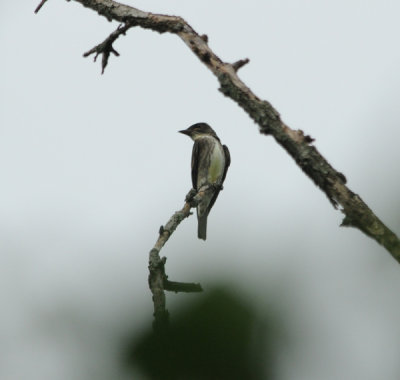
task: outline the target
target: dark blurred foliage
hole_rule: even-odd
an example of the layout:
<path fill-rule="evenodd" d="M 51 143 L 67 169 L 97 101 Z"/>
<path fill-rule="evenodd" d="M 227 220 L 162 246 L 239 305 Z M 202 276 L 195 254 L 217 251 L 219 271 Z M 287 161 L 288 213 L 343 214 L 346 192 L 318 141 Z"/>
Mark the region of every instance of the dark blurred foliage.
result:
<path fill-rule="evenodd" d="M 215 288 L 177 310 L 170 311 L 171 315 L 168 327 L 156 331 L 150 328 L 139 340 L 129 342 L 124 348 L 123 352 L 125 365 L 135 366 L 150 379 L 168 380 L 173 379 L 197 380 L 236 379 L 257 380 L 273 378 L 277 348 L 279 345 L 281 329 L 275 316 L 258 316 L 246 300 L 226 288 Z"/>

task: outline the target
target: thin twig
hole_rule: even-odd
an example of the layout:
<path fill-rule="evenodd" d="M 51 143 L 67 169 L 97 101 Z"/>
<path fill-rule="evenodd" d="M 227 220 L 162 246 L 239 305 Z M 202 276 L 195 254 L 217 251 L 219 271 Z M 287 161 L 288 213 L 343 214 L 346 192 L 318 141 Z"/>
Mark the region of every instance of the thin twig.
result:
<path fill-rule="evenodd" d="M 126 31 L 132 26 L 127 23 L 124 25 L 119 25 L 117 29 L 108 36 L 104 41 L 82 55 L 85 57 L 87 57 L 92 54 L 95 54 L 94 62 L 96 62 L 98 55 L 102 53 L 102 74 L 104 74 L 105 67 L 107 66 L 109 57 L 112 52 L 116 56 L 121 55 L 114 49 L 113 44 L 117 38 L 121 35 L 125 35 Z"/>
<path fill-rule="evenodd" d="M 200 284 L 198 283 L 192 283 L 178 282 L 166 280 L 164 280 L 164 289 L 168 291 L 171 291 L 176 293 L 180 292 L 191 293 L 198 292 L 202 292 L 203 290 Z"/>
<path fill-rule="evenodd" d="M 46 3 L 47 0 L 42 0 L 36 8 L 34 12 L 35 13 L 37 14 L 45 3 Z"/>

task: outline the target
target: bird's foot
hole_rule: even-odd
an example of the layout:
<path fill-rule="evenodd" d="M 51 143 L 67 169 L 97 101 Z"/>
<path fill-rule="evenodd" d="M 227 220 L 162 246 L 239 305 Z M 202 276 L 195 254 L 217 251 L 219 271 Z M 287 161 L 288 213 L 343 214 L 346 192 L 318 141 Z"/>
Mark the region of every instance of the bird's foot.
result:
<path fill-rule="evenodd" d="M 190 203 L 193 198 L 197 193 L 197 192 L 193 187 L 188 193 L 185 198 L 185 202 L 186 202 Z"/>

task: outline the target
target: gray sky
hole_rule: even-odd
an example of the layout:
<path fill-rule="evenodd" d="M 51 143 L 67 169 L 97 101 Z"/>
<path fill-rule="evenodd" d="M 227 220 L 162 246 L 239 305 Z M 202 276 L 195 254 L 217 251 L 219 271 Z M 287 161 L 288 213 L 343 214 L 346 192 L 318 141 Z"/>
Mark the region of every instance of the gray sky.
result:
<path fill-rule="evenodd" d="M 0 172 L 3 180 L 0 189 L 0 294 L 2 305 L 0 336 L 0 379 L 95 379 L 124 378 L 124 374 L 116 374 L 115 331 L 122 335 L 134 325 L 138 330 L 151 323 L 152 305 L 147 283 L 147 258 L 160 226 L 180 207 L 190 186 L 191 140 L 176 132 L 200 120 L 210 123 L 231 151 L 232 163 L 222 192 L 209 217 L 207 243 L 196 239 L 196 218 L 184 221 L 161 253 L 168 257 L 167 270 L 173 280 L 199 281 L 205 287 L 219 279 L 232 279 L 259 303 L 267 290 L 276 289 L 286 311 L 294 317 L 291 328 L 300 340 L 281 357 L 281 379 L 394 379 L 399 379 L 400 329 L 400 267 L 383 248 L 356 230 L 339 228 L 342 216 L 272 139 L 259 135 L 256 126 L 243 111 L 217 91 L 218 82 L 177 37 L 133 28 L 114 45 L 122 56 L 111 59 L 104 75 L 100 76 L 100 63 L 81 55 L 107 37 L 117 26 L 74 2 L 50 0 L 37 16 L 33 12 L 36 1 L 4 1 L 0 6 L 0 41 L 2 49 L 0 64 Z M 259 96 L 272 102 L 288 125 L 313 136 L 318 149 L 336 169 L 345 173 L 349 184 L 390 228 L 400 234 L 399 168 L 400 109 L 399 1 L 313 0 L 231 1 L 131 1 L 125 2 L 152 12 L 181 15 L 200 33 L 208 35 L 211 48 L 226 62 L 248 57 L 252 61 L 239 72 L 242 79 Z M 179 303 L 180 295 L 167 295 L 170 308 Z"/>

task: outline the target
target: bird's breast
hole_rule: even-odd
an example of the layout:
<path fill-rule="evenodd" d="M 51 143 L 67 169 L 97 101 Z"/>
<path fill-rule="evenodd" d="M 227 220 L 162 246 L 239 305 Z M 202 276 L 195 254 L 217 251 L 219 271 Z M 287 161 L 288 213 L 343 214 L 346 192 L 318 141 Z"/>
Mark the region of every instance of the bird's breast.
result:
<path fill-rule="evenodd" d="M 220 183 L 223 175 L 225 164 L 225 155 L 222 146 L 217 141 L 212 148 L 210 158 L 210 163 L 208 175 L 208 183 Z"/>

